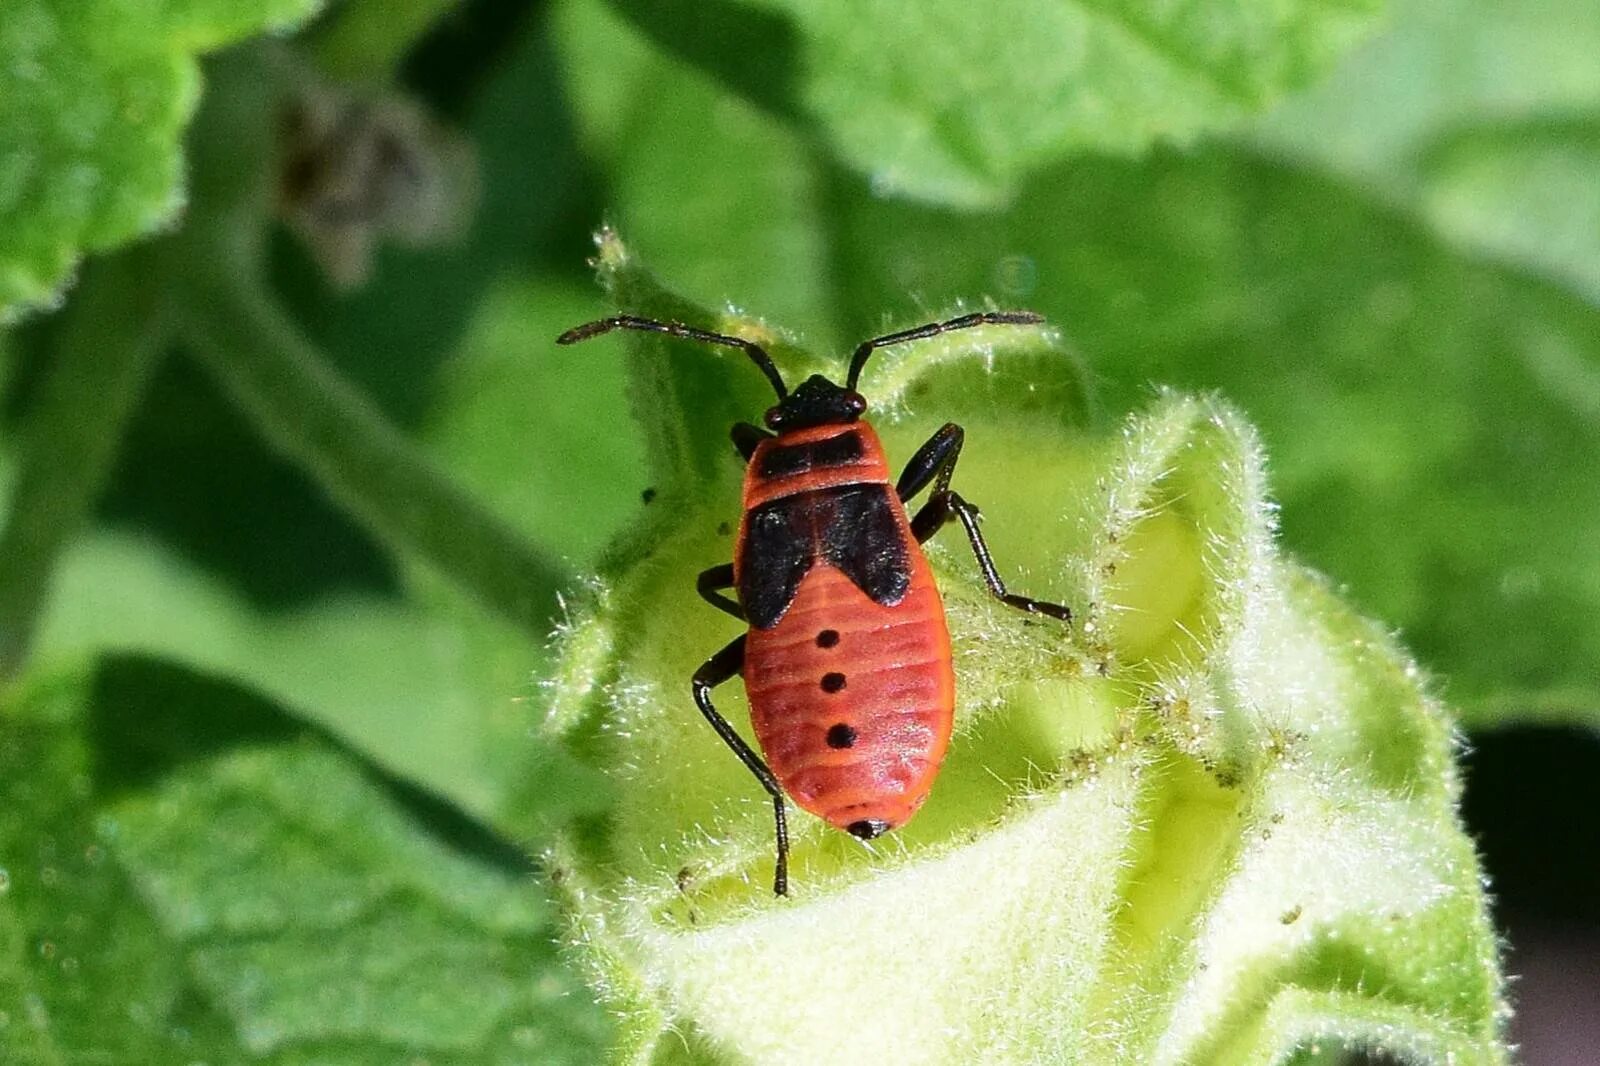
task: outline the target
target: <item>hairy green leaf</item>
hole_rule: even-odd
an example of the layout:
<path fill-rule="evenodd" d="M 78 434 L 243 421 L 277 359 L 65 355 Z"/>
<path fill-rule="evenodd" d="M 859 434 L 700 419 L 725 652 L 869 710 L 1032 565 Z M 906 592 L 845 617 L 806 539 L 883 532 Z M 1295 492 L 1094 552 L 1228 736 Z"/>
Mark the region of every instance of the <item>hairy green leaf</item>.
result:
<path fill-rule="evenodd" d="M 0 25 L 0 320 L 52 300 L 81 254 L 111 249 L 168 221 L 182 203 L 178 141 L 201 92 L 196 55 L 265 30 L 283 31 L 318 9 L 318 0 L 271 0 L 267 3 L 207 0 L 138 5 L 21 0 L 8 5 Z"/>
<path fill-rule="evenodd" d="M 1308 0 L 1158 6 L 1061 0 L 1004 0 L 977 8 L 951 0 L 905 5 L 888 1 L 843 6 L 780 0 L 699 6 L 692 19 L 678 0 L 616 5 L 649 35 L 778 112 L 803 116 L 835 153 L 885 192 L 971 207 L 1003 198 L 1029 171 L 1072 151 L 1139 151 L 1158 141 L 1183 141 L 1251 113 L 1286 90 L 1307 83 L 1368 28 L 1379 5 Z"/>
<path fill-rule="evenodd" d="M 1217 402 L 1169 395 L 1113 437 L 1087 433 L 1057 398 L 1038 401 L 1023 384 L 1074 380 L 1074 367 L 1046 333 L 1027 329 L 990 360 L 994 329 L 939 340 L 968 358 L 912 350 L 882 380 L 906 380 L 885 434 L 893 455 L 949 416 L 969 430 L 955 486 L 983 507 L 994 554 L 1011 587 L 1073 604 L 1076 626 L 1021 616 L 988 598 L 955 531 L 929 545 L 952 621 L 960 694 L 956 741 L 929 802 L 909 825 L 869 847 L 800 813 L 792 820 L 791 901 L 771 898 L 771 808 L 758 786 L 693 711 L 685 678 L 738 627 L 686 594 L 696 572 L 730 549 L 722 518 L 736 502 L 727 482 L 662 518 L 648 557 L 623 557 L 564 640 L 549 728 L 617 783 L 618 804 L 606 822 L 569 834 L 554 855 L 575 933 L 599 986 L 625 1020 L 617 1061 L 656 1061 L 686 1033 L 688 1062 L 979 1061 L 1281 1062 L 1320 1038 L 1437 1063 L 1505 1062 L 1496 949 L 1471 845 L 1458 825 L 1449 720 L 1405 655 L 1313 575 L 1276 553 L 1259 444 L 1237 415 Z M 836 1023 L 914 986 L 918 1010 L 875 1012 L 871 1027 Z M 718 688 L 718 705 L 738 729 L 750 724 L 740 685 Z"/>
<path fill-rule="evenodd" d="M 436 1063 L 586 1062 L 600 1031 L 599 1020 L 555 964 L 547 909 L 513 855 L 469 845 L 460 824 L 444 823 L 326 744 L 288 728 L 260 730 L 261 710 L 224 687 L 167 685 L 143 700 L 126 686 L 100 686 L 90 718 L 75 686 L 45 686 L 0 708 L 7 726 L 0 748 L 0 792 L 9 817 L 0 823 L 0 1022 L 8 1049 L 27 1049 L 30 1062 L 260 1061 L 338 1066 L 424 1058 Z M 255 737 L 236 735 L 207 751 L 194 737 L 216 737 L 219 722 L 257 720 Z M 180 757 L 157 777 L 143 761 L 164 754 Z M 172 752 L 154 750 L 171 736 Z"/>

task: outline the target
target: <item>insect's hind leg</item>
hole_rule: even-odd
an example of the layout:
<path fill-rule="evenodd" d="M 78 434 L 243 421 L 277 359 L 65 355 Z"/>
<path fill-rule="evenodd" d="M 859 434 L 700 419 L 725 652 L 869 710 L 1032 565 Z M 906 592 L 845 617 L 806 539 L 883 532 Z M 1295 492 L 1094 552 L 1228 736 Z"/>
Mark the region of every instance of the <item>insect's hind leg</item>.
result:
<path fill-rule="evenodd" d="M 692 680 L 692 689 L 696 705 L 719 736 L 773 798 L 776 842 L 776 861 L 774 877 L 774 893 L 779 896 L 787 896 L 787 863 L 788 839 L 783 791 L 772 771 L 714 707 L 710 695 L 712 689 L 742 672 L 746 638 L 740 636 L 707 660 L 695 673 Z"/>
<path fill-rule="evenodd" d="M 989 592 L 1001 602 L 1029 613 L 1040 614 L 1070 622 L 1071 610 L 1065 606 L 1009 592 L 997 571 L 979 526 L 980 510 L 948 487 L 965 437 L 960 425 L 948 423 L 920 448 L 907 465 L 896 486 L 902 500 L 912 498 L 931 482 L 934 487 L 933 495 L 912 520 L 912 531 L 919 543 L 925 542 L 953 519 L 959 520 L 965 531 Z"/>

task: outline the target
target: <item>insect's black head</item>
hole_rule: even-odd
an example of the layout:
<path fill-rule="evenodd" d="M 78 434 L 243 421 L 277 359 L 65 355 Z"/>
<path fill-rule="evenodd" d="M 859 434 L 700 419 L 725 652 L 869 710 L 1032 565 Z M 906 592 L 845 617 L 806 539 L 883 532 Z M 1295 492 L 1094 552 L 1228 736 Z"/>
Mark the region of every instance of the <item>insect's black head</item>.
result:
<path fill-rule="evenodd" d="M 768 427 L 776 431 L 786 431 L 821 425 L 849 423 L 858 420 L 867 408 L 866 400 L 853 389 L 839 386 L 820 375 L 812 375 L 765 413 L 764 420 Z"/>

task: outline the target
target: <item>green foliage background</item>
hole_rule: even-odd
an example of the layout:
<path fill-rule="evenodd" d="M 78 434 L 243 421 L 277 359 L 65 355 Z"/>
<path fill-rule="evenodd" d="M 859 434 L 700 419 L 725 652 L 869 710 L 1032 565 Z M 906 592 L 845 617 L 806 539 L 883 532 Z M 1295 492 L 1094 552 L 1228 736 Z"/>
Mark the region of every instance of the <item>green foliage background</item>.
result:
<path fill-rule="evenodd" d="M 684 300 L 747 311 L 815 353 L 984 300 L 1044 311 L 1090 375 L 1090 426 L 1108 432 L 1163 385 L 1222 393 L 1260 428 L 1287 550 L 1341 583 L 1360 610 L 1397 627 L 1470 731 L 1529 721 L 1592 725 L 1600 711 L 1600 477 L 1600 9 L 1579 0 L 1536 0 L 1506 10 L 1446 3 L 1073 4 L 1054 0 L 904 4 L 506 2 L 168 3 L 140 9 L 22 0 L 0 16 L 0 314 L 13 323 L 0 345 L 0 1042 L 18 1061 L 591 1062 L 610 1025 L 555 947 L 552 911 L 527 859 L 559 824 L 606 809 L 605 782 L 536 735 L 550 633 L 616 536 L 640 528 L 653 448 L 629 414 L 628 368 L 612 348 L 554 354 L 555 334 L 608 308 L 583 261 L 603 220 Z M 282 99 L 311 82 L 413 98 L 473 145 L 479 193 L 472 223 L 456 240 L 421 249 L 383 245 L 366 286 L 340 293 L 272 213 Z"/>

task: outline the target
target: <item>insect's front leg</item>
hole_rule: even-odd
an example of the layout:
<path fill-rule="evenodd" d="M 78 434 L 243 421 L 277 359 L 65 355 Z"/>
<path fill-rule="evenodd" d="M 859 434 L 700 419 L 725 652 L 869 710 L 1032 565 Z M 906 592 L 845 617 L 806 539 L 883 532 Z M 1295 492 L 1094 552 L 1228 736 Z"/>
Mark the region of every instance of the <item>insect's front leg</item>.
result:
<path fill-rule="evenodd" d="M 964 431 L 959 424 L 947 423 L 919 448 L 908 462 L 896 484 L 896 490 L 902 502 L 908 502 L 931 483 L 936 481 L 935 496 L 946 490 L 964 440 Z"/>
<path fill-rule="evenodd" d="M 772 434 L 750 423 L 740 422 L 731 426 L 730 437 L 736 449 L 745 462 L 749 462 L 758 446 L 765 440 L 773 438 Z"/>
<path fill-rule="evenodd" d="M 747 621 L 746 613 L 738 602 L 723 594 L 724 590 L 734 588 L 735 581 L 732 563 L 727 563 L 709 568 L 698 575 L 696 587 L 699 594 L 708 603 L 742 621 Z"/>
<path fill-rule="evenodd" d="M 908 500 L 933 483 L 933 494 L 911 521 L 912 531 L 919 543 L 925 542 L 952 519 L 959 520 L 965 531 L 989 592 L 998 600 L 1018 609 L 1067 621 L 1071 619 L 1070 608 L 1009 592 L 995 566 L 979 525 L 979 509 L 948 487 L 965 437 L 960 425 L 948 423 L 923 445 L 908 463 L 897 484 L 897 490 L 902 500 Z"/>
<path fill-rule="evenodd" d="M 741 635 L 706 661 L 696 672 L 692 680 L 692 690 L 696 705 L 719 736 L 773 798 L 776 836 L 776 862 L 774 878 L 774 893 L 780 896 L 787 896 L 787 863 L 788 841 L 783 793 L 782 788 L 768 766 L 721 715 L 711 702 L 710 693 L 713 688 L 740 674 L 743 667 L 746 638 Z"/>

